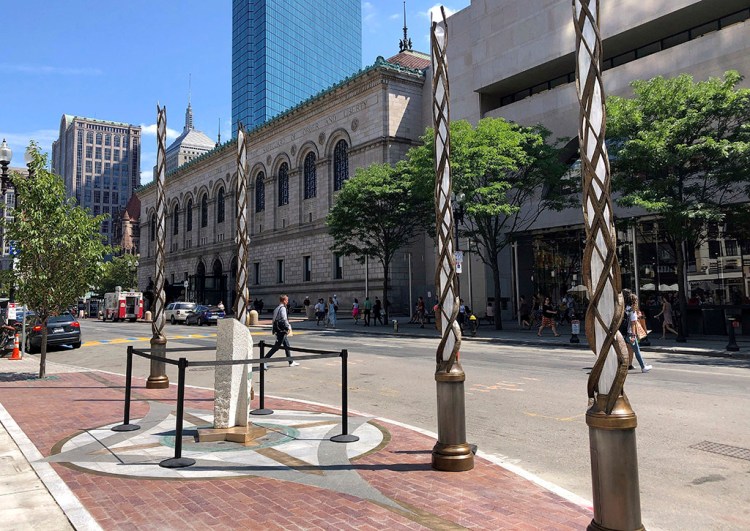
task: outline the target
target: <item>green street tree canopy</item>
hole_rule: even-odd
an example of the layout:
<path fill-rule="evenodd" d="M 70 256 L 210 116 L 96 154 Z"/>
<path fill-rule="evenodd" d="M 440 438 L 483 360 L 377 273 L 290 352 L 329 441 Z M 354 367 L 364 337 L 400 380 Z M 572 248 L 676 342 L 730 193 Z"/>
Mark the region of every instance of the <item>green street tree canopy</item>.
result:
<path fill-rule="evenodd" d="M 562 163 L 560 150 L 548 141 L 551 132 L 539 125 L 527 127 L 499 118 L 484 118 L 474 127 L 467 121 L 455 121 L 450 123 L 451 141 L 451 167 L 454 194 L 464 194 L 465 223 L 459 226 L 459 236 L 477 244 L 472 249 L 493 272 L 494 294 L 497 308 L 501 297 L 499 252 L 513 241 L 515 233 L 529 229 L 545 210 L 562 208 L 566 203 L 566 195 L 562 194 L 566 166 Z M 424 145 L 410 149 L 407 163 L 410 173 L 434 180 L 434 131 L 429 128 L 422 140 Z M 502 327 L 500 311 L 495 311 L 495 325 L 498 330 Z"/>
<path fill-rule="evenodd" d="M 380 261 L 384 269 L 383 297 L 388 298 L 388 285 L 390 265 L 397 251 L 409 245 L 417 235 L 435 226 L 432 180 L 409 173 L 403 163 L 393 167 L 387 164 L 374 164 L 368 167 L 357 169 L 354 176 L 345 182 L 343 187 L 336 197 L 335 203 L 327 217 L 329 232 L 335 241 L 331 250 L 337 254 L 356 257 L 360 262 L 369 257 Z"/>
<path fill-rule="evenodd" d="M 88 211 L 76 205 L 74 199 L 66 197 L 64 184 L 61 178 L 47 170 L 47 158 L 39 153 L 36 144 L 32 143 L 30 148 L 33 158 L 29 179 L 16 174 L 11 178 L 16 189 L 17 208 L 12 211 L 13 219 L 1 221 L 6 239 L 13 242 L 18 252 L 14 273 L 18 299 L 36 313 L 42 324 L 42 343 L 40 367 L 40 378 L 45 377 L 47 321 L 49 316 L 61 313 L 98 281 L 103 257 L 110 250 L 103 242 L 99 229 L 106 216 L 91 216 Z"/>

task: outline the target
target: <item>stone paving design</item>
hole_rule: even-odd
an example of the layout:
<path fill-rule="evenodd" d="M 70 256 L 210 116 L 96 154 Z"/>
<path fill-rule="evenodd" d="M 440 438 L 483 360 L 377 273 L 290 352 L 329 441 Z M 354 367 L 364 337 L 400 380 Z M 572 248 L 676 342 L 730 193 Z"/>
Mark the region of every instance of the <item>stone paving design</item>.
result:
<path fill-rule="evenodd" d="M 330 437 L 341 433 L 341 416 L 324 413 L 290 410 L 275 411 L 272 416 L 253 418 L 253 424 L 268 429 L 267 434 L 248 446 L 226 441 L 197 443 L 197 428 L 213 426 L 212 414 L 204 410 L 186 410 L 183 428 L 182 456 L 197 459 L 196 465 L 178 469 L 159 467 L 159 462 L 174 456 L 175 420 L 173 405 L 149 400 L 149 413 L 143 418 L 130 421 L 141 426 L 140 430 L 128 432 L 114 432 L 110 429 L 118 423 L 85 430 L 55 445 L 47 462 L 72 464 L 79 470 L 125 477 L 189 479 L 219 477 L 239 477 L 266 474 L 269 469 L 291 468 L 299 471 L 300 480 L 317 468 L 332 468 L 334 472 L 342 460 L 354 460 L 384 444 L 386 431 L 361 417 L 351 418 L 351 429 L 361 440 L 346 444 L 331 442 Z"/>
<path fill-rule="evenodd" d="M 115 434 L 105 429 L 121 420 L 124 379 L 119 376 L 94 371 L 62 373 L 55 380 L 11 379 L 0 381 L 0 402 L 102 529 L 170 529 L 244 528 L 269 530 L 304 529 L 412 530 L 417 529 L 545 529 L 566 530 L 583 529 L 591 520 L 592 512 L 478 456 L 474 470 L 460 474 L 432 471 L 429 459 L 434 439 L 407 427 L 364 417 L 349 417 L 350 432 L 370 441 L 359 441 L 359 447 L 322 440 L 340 433 L 340 417 L 333 408 L 279 399 L 268 400 L 266 405 L 279 413 L 252 421 L 282 427 L 276 440 L 270 439 L 256 449 L 235 449 L 196 453 L 197 465 L 178 471 L 179 477 L 155 476 L 161 457 L 171 457 L 176 389 L 145 390 L 143 378 L 134 386 L 131 418 L 142 424 L 141 434 Z M 186 391 L 187 424 L 195 426 L 212 419 L 213 391 L 188 387 Z M 151 475 L 125 475 L 120 471 L 131 468 Z M 307 441 L 301 436 L 289 442 L 283 440 L 297 432 L 316 441 Z M 182 455 L 193 455 L 186 445 Z M 118 474 L 105 472 L 108 466 Z M 217 478 L 217 472 L 230 474 Z"/>

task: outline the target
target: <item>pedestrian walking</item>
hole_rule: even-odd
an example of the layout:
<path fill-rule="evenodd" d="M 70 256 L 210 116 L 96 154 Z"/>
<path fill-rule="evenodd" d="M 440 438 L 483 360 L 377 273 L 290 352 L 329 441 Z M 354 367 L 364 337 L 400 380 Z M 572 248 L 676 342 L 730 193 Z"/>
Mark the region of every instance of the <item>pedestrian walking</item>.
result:
<path fill-rule="evenodd" d="M 635 355 L 643 373 L 649 372 L 653 367 L 650 365 L 645 365 L 640 349 L 639 344 L 638 330 L 639 326 L 639 314 L 640 314 L 638 298 L 636 294 L 631 293 L 629 303 L 625 311 L 628 318 L 627 341 L 629 347 Z"/>
<path fill-rule="evenodd" d="M 319 326 L 323 321 L 325 325 L 325 321 L 326 310 L 324 300 L 323 298 L 319 298 L 317 303 L 315 304 L 314 308 L 316 319 L 316 326 Z"/>
<path fill-rule="evenodd" d="M 422 296 L 419 296 L 416 307 L 417 309 L 417 319 L 420 324 L 420 328 L 424 328 L 425 320 L 425 302 Z"/>
<path fill-rule="evenodd" d="M 383 324 L 382 313 L 382 303 L 376 295 L 375 302 L 373 306 L 373 326 L 376 326 L 378 322 L 382 325 Z"/>
<path fill-rule="evenodd" d="M 328 304 L 328 323 L 332 328 L 336 328 L 336 306 L 333 297 L 329 297 Z"/>
<path fill-rule="evenodd" d="M 364 322 L 364 326 L 370 326 L 370 322 L 372 307 L 372 303 L 367 295 L 363 304 Z"/>
<path fill-rule="evenodd" d="M 529 311 L 529 305 L 526 300 L 524 296 L 521 296 L 519 300 L 519 313 L 521 326 L 530 330 L 531 326 Z"/>
<path fill-rule="evenodd" d="M 359 302 L 357 298 L 354 298 L 354 301 L 352 307 L 352 318 L 353 316 L 355 326 L 357 325 L 359 320 L 360 316 Z"/>
<path fill-rule="evenodd" d="M 224 311 L 225 309 L 225 305 L 224 307 L 223 301 L 220 300 L 217 306 L 220 311 Z"/>
<path fill-rule="evenodd" d="M 666 335 L 668 331 L 677 335 L 677 331 L 673 328 L 674 324 L 673 319 L 673 310 L 671 304 L 666 296 L 662 295 L 661 297 L 662 301 L 662 310 L 657 314 L 653 317 L 659 318 L 657 317 L 662 316 L 663 321 L 662 326 L 663 331 L 660 339 L 665 339 Z"/>
<path fill-rule="evenodd" d="M 272 330 L 276 337 L 276 342 L 269 352 L 264 357 L 264 359 L 270 358 L 282 347 L 283 347 L 290 366 L 299 366 L 298 362 L 291 360 L 290 345 L 288 341 L 288 336 L 291 332 L 291 326 L 288 320 L 288 315 L 287 311 L 288 299 L 288 295 L 281 295 L 279 299 L 280 303 L 274 311 L 272 321 Z M 268 370 L 269 366 L 264 364 L 264 369 Z"/>
<path fill-rule="evenodd" d="M 538 330 L 537 336 L 540 336 L 543 329 L 547 327 L 551 328 L 555 337 L 559 337 L 561 335 L 556 331 L 555 318 L 558 313 L 551 301 L 550 297 L 545 297 L 542 309 L 542 323 Z"/>
<path fill-rule="evenodd" d="M 463 331 L 464 326 L 466 323 L 466 316 L 467 318 L 466 310 L 466 306 L 463 299 L 460 299 L 459 312 L 457 317 L 457 321 L 460 327 L 461 331 Z"/>

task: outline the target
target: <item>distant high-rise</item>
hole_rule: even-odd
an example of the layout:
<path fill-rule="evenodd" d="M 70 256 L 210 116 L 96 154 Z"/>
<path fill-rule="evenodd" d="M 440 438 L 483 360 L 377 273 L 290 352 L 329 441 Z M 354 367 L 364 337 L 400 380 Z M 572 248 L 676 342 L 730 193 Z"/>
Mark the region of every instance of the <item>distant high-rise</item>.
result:
<path fill-rule="evenodd" d="M 239 120 L 248 128 L 257 126 L 361 69 L 361 0 L 331 0 L 311 2 L 307 0 L 233 0 L 232 65 L 232 129 L 235 136 Z"/>
<path fill-rule="evenodd" d="M 185 116 L 185 123 L 182 134 L 171 144 L 166 148 L 166 172 L 170 173 L 186 163 L 191 161 L 205 153 L 216 147 L 216 143 L 202 132 L 195 129 L 193 125 L 193 121 L 192 108 L 189 102 Z"/>
<path fill-rule="evenodd" d="M 135 188 L 140 187 L 140 162 L 141 128 L 130 124 L 79 117 L 65 114 L 61 120 L 59 138 L 52 144 L 52 170 L 63 178 L 68 196 L 75 198 L 79 205 L 90 209 L 95 216 L 104 213 L 114 216 L 127 204 Z M 102 233 L 112 242 L 112 219 L 102 224 Z"/>

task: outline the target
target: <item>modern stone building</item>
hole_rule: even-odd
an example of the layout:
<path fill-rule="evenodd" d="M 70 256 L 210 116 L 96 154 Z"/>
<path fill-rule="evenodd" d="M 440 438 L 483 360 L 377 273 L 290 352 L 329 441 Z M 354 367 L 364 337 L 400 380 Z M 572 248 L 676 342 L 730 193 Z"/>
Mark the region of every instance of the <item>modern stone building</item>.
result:
<path fill-rule="evenodd" d="M 567 137 L 572 171 L 579 171 L 576 162 L 579 108 L 575 88 L 575 40 L 571 0 L 542 1 L 472 0 L 471 5 L 449 17 L 448 65 L 451 88 L 451 119 L 466 119 L 473 123 L 484 117 L 501 117 L 526 125 L 542 123 L 557 137 Z M 606 95 L 630 96 L 630 81 L 661 76 L 672 77 L 686 72 L 698 80 L 721 76 L 731 68 L 750 76 L 750 9 L 747 0 L 674 0 L 667 2 L 644 2 L 636 0 L 608 0 L 601 3 L 601 27 L 604 53 L 603 76 Z M 570 286 L 581 283 L 580 266 L 584 234 L 581 208 L 546 213 L 528 233 L 519 238 L 516 256 L 509 250 L 503 258 L 502 292 L 514 301 L 519 294 L 546 293 L 558 298 Z M 670 256 L 657 220 L 641 211 L 617 208 L 616 217 L 641 219 L 634 229 L 619 233 L 624 286 L 637 290 L 662 285 L 671 286 L 677 282 L 674 256 Z M 750 296 L 750 244 L 735 241 L 723 242 L 720 229 L 710 256 L 707 249 L 696 252 L 687 267 L 692 287 L 702 286 L 727 299 L 737 291 Z M 461 276 L 461 296 L 482 313 L 493 286 L 491 276 L 483 265 L 472 259 Z M 509 319 L 513 308 L 509 305 L 503 316 Z M 747 77 L 742 86 L 750 86 Z"/>
<path fill-rule="evenodd" d="M 136 188 L 140 185 L 140 162 L 141 128 L 130 124 L 79 117 L 66 114 L 62 116 L 59 137 L 52 145 L 52 171 L 63 178 L 68 195 L 75 198 L 79 205 L 89 209 L 94 215 L 107 214 L 114 216 L 125 206 Z M 107 237 L 108 243 L 113 244 L 111 219 L 102 224 L 101 232 Z"/>
<path fill-rule="evenodd" d="M 249 132 L 250 253 L 249 262 L 251 297 L 273 308 L 281 292 L 300 305 L 306 296 L 315 299 L 336 294 L 345 308 L 356 296 L 362 301 L 366 293 L 382 297 L 382 266 L 371 261 L 362 265 L 353 258 L 334 256 L 329 249 L 332 243 L 324 220 L 343 182 L 358 168 L 375 163 L 397 163 L 424 133 L 424 70 L 430 62 L 423 54 L 406 51 L 386 61 L 382 60 Z M 237 175 L 235 140 L 224 144 L 169 173 L 166 180 L 167 210 L 166 274 L 168 300 L 180 297 L 215 304 L 222 300 L 228 308 L 232 308 L 237 261 L 235 192 Z M 149 183 L 136 191 L 142 203 L 139 287 L 145 290 L 155 273 L 155 183 Z M 424 259 L 416 249 L 406 249 L 392 268 L 390 301 L 404 312 L 409 302 L 409 262 L 414 280 L 433 276 L 423 269 Z M 188 281 L 187 293 L 183 292 L 183 282 Z"/>
<path fill-rule="evenodd" d="M 329 0 L 311 3 L 306 0 L 232 0 L 232 129 L 236 135 L 238 121 L 249 128 L 256 127 L 358 71 L 362 65 L 361 48 L 361 0 Z"/>

